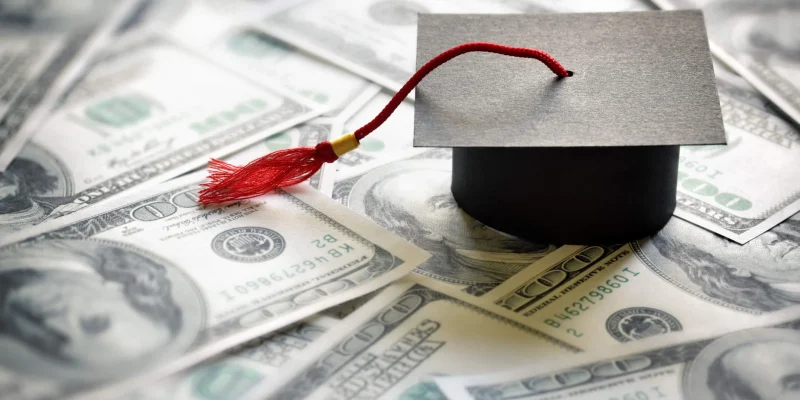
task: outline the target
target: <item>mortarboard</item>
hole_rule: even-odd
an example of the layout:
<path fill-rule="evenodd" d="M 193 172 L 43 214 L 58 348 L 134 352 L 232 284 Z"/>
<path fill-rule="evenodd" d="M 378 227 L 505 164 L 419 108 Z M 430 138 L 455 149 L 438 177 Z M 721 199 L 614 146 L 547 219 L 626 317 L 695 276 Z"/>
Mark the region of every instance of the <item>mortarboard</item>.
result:
<path fill-rule="evenodd" d="M 557 79 L 539 66 L 525 60 L 474 53 L 439 68 L 416 88 L 414 146 L 454 148 L 452 192 L 459 206 L 476 219 L 495 229 L 543 243 L 598 243 L 625 242 L 653 234 L 666 224 L 675 209 L 679 146 L 726 143 L 706 31 L 701 11 L 648 12 L 520 15 L 420 15 L 418 31 L 418 66 L 442 51 L 463 42 L 484 41 L 516 46 L 532 46 L 548 52 L 576 74 L 568 79 Z"/>
<path fill-rule="evenodd" d="M 452 193 L 460 207 L 473 217 L 495 229 L 530 240 L 549 243 L 609 243 L 629 241 L 654 233 L 666 224 L 674 210 L 680 145 L 726 143 L 702 12 L 696 11 L 658 11 L 654 12 L 526 15 L 460 15 L 420 14 L 417 53 L 418 71 L 375 119 L 358 130 L 339 139 L 309 148 L 281 150 L 239 168 L 212 159 L 210 179 L 199 200 L 204 204 L 221 203 L 254 196 L 307 179 L 325 162 L 334 161 L 382 123 L 416 85 L 414 146 L 423 147 L 453 147 Z M 538 64 L 521 58 L 534 58 L 546 64 L 550 71 Z"/>

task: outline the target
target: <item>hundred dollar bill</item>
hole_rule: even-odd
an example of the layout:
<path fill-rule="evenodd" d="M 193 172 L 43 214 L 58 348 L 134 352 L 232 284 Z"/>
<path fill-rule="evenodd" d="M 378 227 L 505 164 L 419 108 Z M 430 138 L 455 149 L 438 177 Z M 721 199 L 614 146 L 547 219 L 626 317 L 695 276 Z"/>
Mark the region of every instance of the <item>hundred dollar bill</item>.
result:
<path fill-rule="evenodd" d="M 765 232 L 800 210 L 800 178 L 793 176 L 800 168 L 800 132 L 772 111 L 769 102 L 754 91 L 718 73 L 717 84 L 727 139 L 727 146 L 685 146 L 680 149 L 676 215 L 737 242 L 743 244 Z"/>
<path fill-rule="evenodd" d="M 219 358 L 207 361 L 188 370 L 180 372 L 153 384 L 145 386 L 122 398 L 126 400 L 189 400 L 240 399 L 260 383 L 273 378 L 293 359 L 307 351 L 310 345 L 336 324 L 339 320 L 329 317 L 317 316 L 274 334 L 254 340 L 229 351 Z"/>
<path fill-rule="evenodd" d="M 566 357 L 551 364 L 532 364 L 526 367 L 480 376 L 436 378 L 436 382 L 449 398 L 480 400 L 528 399 L 533 400 L 564 399 L 655 400 L 661 399 L 716 400 L 749 399 L 760 400 L 800 399 L 800 314 L 795 307 L 792 313 L 784 313 L 783 318 L 769 318 L 770 322 L 753 328 L 722 334 L 695 336 L 680 335 L 659 340 L 648 340 L 621 348 L 596 354 Z"/>
<path fill-rule="evenodd" d="M 580 350 L 511 319 L 473 305 L 467 294 L 447 291 L 434 284 L 413 279 L 399 282 L 386 289 L 319 339 L 280 376 L 253 389 L 247 398 L 294 399 L 443 399 L 432 379 L 438 376 L 487 372 L 535 361 L 545 363 Z"/>
<path fill-rule="evenodd" d="M 481 301 L 493 302 L 495 306 L 511 310 L 527 318 L 532 326 L 537 322 L 548 325 L 547 333 L 586 349 L 596 349 L 658 335 L 671 335 L 675 332 L 696 332 L 710 327 L 740 326 L 800 303 L 800 215 L 795 215 L 747 244 L 740 245 L 674 216 L 661 231 L 652 237 L 623 245 L 605 246 L 564 246 L 481 297 Z"/>
<path fill-rule="evenodd" d="M 71 82 L 82 74 L 87 63 L 110 39 L 114 30 L 138 4 L 136 0 L 90 0 L 58 1 L 53 0 L 36 2 L 18 1 L 6 1 L 0 2 L 0 95 L 0 171 L 4 170 L 31 136 L 48 116 L 62 92 L 68 88 Z"/>
<path fill-rule="evenodd" d="M 333 193 L 333 198 L 357 212 L 370 218 L 382 226 L 430 252 L 433 257 L 415 271 L 417 274 L 456 286 L 473 295 L 479 296 L 495 287 L 556 249 L 558 245 L 531 243 L 496 231 L 470 217 L 458 207 L 450 192 L 451 174 L 451 154 L 449 150 L 435 149 L 420 152 L 415 150 L 394 161 L 382 160 L 339 171 Z"/>
<path fill-rule="evenodd" d="M 262 20 L 258 27 L 271 35 L 324 58 L 333 63 L 356 73 L 393 91 L 397 91 L 415 71 L 417 13 L 511 13 L 517 11 L 486 0 L 430 0 L 426 1 L 412 0 L 310 0 L 272 14 Z"/>
<path fill-rule="evenodd" d="M 345 154 L 336 161 L 339 169 L 352 167 L 378 159 L 383 160 L 390 159 L 396 154 L 412 149 L 413 145 L 414 119 L 414 109 L 413 104 L 404 100 L 379 129 L 360 141 L 360 145 L 357 149 Z M 384 90 L 376 95 L 354 115 L 344 123 L 344 133 L 354 131 L 375 118 L 390 101 L 392 94 Z"/>
<path fill-rule="evenodd" d="M 89 206 L 121 192 L 166 180 L 205 164 L 211 156 L 221 157 L 313 117 L 321 111 L 316 105 L 272 87 L 254 82 L 211 63 L 187 48 L 165 37 L 152 37 L 134 42 L 110 55 L 97 66 L 24 148 L 0 177 L 0 233 L 4 234 L 29 227 L 47 218 L 59 217 Z"/>
<path fill-rule="evenodd" d="M 376 290 L 401 277 L 429 257 L 423 251 L 339 205 L 305 184 L 220 208 L 201 208 L 196 201 L 202 175 L 191 175 L 153 187 L 132 200 L 124 199 L 39 225 L 32 237 L 20 233 L 0 239 L 11 244 L 0 246 L 0 322 L 0 376 L 11 376 L 17 385 L 1 386 L 2 398 L 60 398 L 90 390 L 97 398 L 110 398 L 169 375 L 260 336 L 268 334 L 335 305 Z"/>
<path fill-rule="evenodd" d="M 656 4 L 665 9 L 701 8 L 704 14 L 713 54 L 747 80 L 796 122 L 800 123 L 800 35 L 798 35 L 797 22 L 800 17 L 800 2 L 793 0 L 763 0 L 759 1 L 739 0 L 652 0 Z"/>

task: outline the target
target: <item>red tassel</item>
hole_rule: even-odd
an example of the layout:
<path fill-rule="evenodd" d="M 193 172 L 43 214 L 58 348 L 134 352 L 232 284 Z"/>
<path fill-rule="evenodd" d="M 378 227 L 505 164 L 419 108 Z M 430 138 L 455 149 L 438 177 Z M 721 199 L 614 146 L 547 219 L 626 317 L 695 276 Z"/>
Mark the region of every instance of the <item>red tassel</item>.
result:
<path fill-rule="evenodd" d="M 305 147 L 279 150 L 257 159 L 242 167 L 237 167 L 217 159 L 212 159 L 209 163 L 209 182 L 201 184 L 204 188 L 199 193 L 199 202 L 204 205 L 225 203 L 260 196 L 280 187 L 295 185 L 308 179 L 316 173 L 325 162 L 333 162 L 338 158 L 331 147 L 330 143 L 326 141 L 318 144 L 315 148 Z"/>

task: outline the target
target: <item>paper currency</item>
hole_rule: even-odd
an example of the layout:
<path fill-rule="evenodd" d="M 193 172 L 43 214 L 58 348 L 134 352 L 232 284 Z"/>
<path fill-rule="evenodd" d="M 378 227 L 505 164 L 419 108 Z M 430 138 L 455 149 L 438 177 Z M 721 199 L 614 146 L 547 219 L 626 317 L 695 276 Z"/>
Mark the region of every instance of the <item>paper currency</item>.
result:
<path fill-rule="evenodd" d="M 414 112 L 413 103 L 404 100 L 379 129 L 360 141 L 360 146 L 355 150 L 345 154 L 337 160 L 337 168 L 345 169 L 366 163 L 375 160 L 387 160 L 402 152 L 406 152 L 413 148 Z M 369 122 L 378 115 L 391 99 L 392 94 L 384 90 L 377 94 L 353 116 L 344 123 L 344 133 L 352 132 Z"/>
<path fill-rule="evenodd" d="M 396 161 L 382 160 L 378 163 L 368 163 L 355 168 L 340 171 L 334 186 L 333 198 L 359 213 L 367 216 L 380 225 L 430 252 L 433 257 L 415 271 L 420 275 L 457 286 L 467 292 L 479 296 L 495 287 L 557 248 L 554 244 L 535 244 L 498 232 L 475 220 L 458 208 L 450 192 L 451 172 L 451 154 L 449 150 L 434 149 L 421 152 L 413 151 L 411 155 Z"/>
<path fill-rule="evenodd" d="M 652 0 L 656 4 L 665 9 L 686 8 L 699 8 L 703 9 L 713 54 L 747 80 L 796 122 L 800 123 L 800 36 L 797 32 L 797 21 L 800 16 L 800 4 L 795 0 L 766 0 L 754 2 L 747 0 Z"/>
<path fill-rule="evenodd" d="M 679 399 L 695 400 L 762 399 L 766 400 L 795 399 L 800 396 L 800 312 L 795 308 L 781 318 L 770 318 L 769 322 L 758 327 L 719 335 L 693 337 L 681 336 L 645 341 L 613 351 L 604 351 L 598 354 L 565 358 L 553 364 L 534 364 L 511 371 L 499 372 L 484 376 L 437 378 L 436 382 L 449 398 L 483 400 L 522 399 L 598 399 L 631 400 Z"/>
<path fill-rule="evenodd" d="M 328 109 L 325 116 L 334 117 L 366 90 L 374 85 L 358 76 L 305 53 L 286 43 L 278 40 L 252 27 L 238 26 L 228 30 L 215 39 L 207 46 L 210 51 L 209 56 L 222 61 L 227 66 L 249 74 L 254 79 L 272 84 L 277 83 L 283 88 L 292 92 Z"/>
<path fill-rule="evenodd" d="M 678 185 L 676 215 L 742 244 L 760 235 L 800 210 L 800 181 L 792 176 L 794 172 L 800 170 L 800 132 L 768 108 L 768 102 L 756 92 L 721 76 L 717 82 L 728 145 L 718 146 L 682 146 L 679 162 Z"/>
<path fill-rule="evenodd" d="M 305 355 L 277 379 L 252 390 L 249 398 L 294 399 L 317 398 L 336 399 L 401 399 L 442 398 L 431 378 L 475 371 L 488 372 L 511 365 L 523 365 L 535 360 L 543 362 L 574 353 L 577 349 L 510 319 L 473 305 L 463 293 L 453 294 L 439 289 L 434 285 L 408 280 L 390 286 L 314 343 Z"/>
<path fill-rule="evenodd" d="M 658 335 L 702 331 L 710 326 L 721 327 L 751 323 L 766 315 L 800 304 L 800 276 L 796 271 L 800 261 L 800 214 L 780 224 L 757 239 L 742 246 L 678 218 L 673 218 L 656 236 L 621 246 L 565 246 L 480 298 L 527 317 L 533 324 L 536 320 L 550 326 L 545 332 L 580 347 L 595 349 Z"/>
<path fill-rule="evenodd" d="M 0 285 L 3 289 L 0 340 L 0 376 L 11 376 L 18 385 L 2 386 L 5 398 L 62 398 L 73 393 L 91 390 L 100 398 L 110 398 L 180 370 L 236 346 L 289 325 L 322 310 L 373 291 L 401 277 L 426 259 L 428 254 L 336 204 L 307 185 L 218 208 L 200 208 L 196 201 L 202 175 L 191 175 L 155 187 L 139 195 L 137 200 L 119 200 L 103 206 L 40 225 L 35 236 L 12 235 L 1 240 L 14 243 L 0 248 Z"/>
<path fill-rule="evenodd" d="M 392 90 L 397 91 L 416 70 L 415 56 L 416 50 L 416 22 L 418 13 L 509 13 L 517 11 L 486 0 L 430 0 L 426 1 L 406 0 L 311 0 L 273 14 L 260 21 L 259 28 L 270 34 Z"/>
<path fill-rule="evenodd" d="M 122 398 L 126 400 L 198 400 L 221 399 L 240 399 L 264 380 L 272 379 L 291 361 L 308 350 L 310 344 L 315 341 L 339 321 L 331 317 L 318 316 L 271 335 L 256 339 L 230 351 L 220 358 L 203 363 L 186 371 L 180 372 L 163 380 L 139 389 Z"/>
<path fill-rule="evenodd" d="M 108 41 L 115 29 L 137 5 L 135 1 L 115 0 L 111 1 L 91 0 L 69 1 L 6 1 L 0 2 L 0 73 L 2 77 L 0 84 L 0 172 L 5 169 L 27 141 L 47 117 L 63 91 L 67 89 L 72 81 L 79 77 L 87 63 Z"/>
<path fill-rule="evenodd" d="M 152 37 L 134 43 L 112 55 L 97 66 L 28 144 L 0 178 L 0 234 L 28 228 L 44 220 L 68 214 L 124 191 L 165 180 L 204 165 L 211 156 L 223 156 L 311 118 L 321 112 L 317 106 L 275 88 L 253 82 L 207 61 L 188 49 L 163 37 Z"/>

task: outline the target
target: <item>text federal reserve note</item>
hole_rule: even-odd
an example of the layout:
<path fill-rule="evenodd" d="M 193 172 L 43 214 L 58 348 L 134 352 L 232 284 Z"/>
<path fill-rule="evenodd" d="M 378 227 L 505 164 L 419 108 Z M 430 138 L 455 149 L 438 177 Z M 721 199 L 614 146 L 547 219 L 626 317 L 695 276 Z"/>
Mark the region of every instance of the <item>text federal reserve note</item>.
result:
<path fill-rule="evenodd" d="M 800 210 L 800 140 L 800 132 L 769 109 L 768 101 L 752 89 L 748 90 L 745 81 L 738 82 L 718 72 L 717 84 L 728 145 L 716 146 L 683 146 L 680 150 L 676 215 L 737 242 L 743 244 L 767 231 Z"/>
<path fill-rule="evenodd" d="M 30 227 L 46 219 L 68 214 L 131 188 L 157 183 L 204 165 L 210 157 L 223 156 L 311 118 L 320 112 L 316 105 L 266 85 L 258 84 L 211 63 L 173 41 L 159 37 L 150 37 L 119 49 L 98 64 L 26 146 L 0 177 L 0 233 L 5 234 Z"/>
<path fill-rule="evenodd" d="M 27 141 L 47 118 L 64 90 L 83 73 L 88 62 L 106 43 L 118 26 L 137 6 L 137 0 L 92 0 L 52 1 L 33 2 L 19 1 L 0 1 L 0 103 L 0 172 L 5 169 Z"/>
<path fill-rule="evenodd" d="M 334 187 L 333 198 L 357 212 L 370 218 L 382 226 L 430 252 L 433 257 L 414 272 L 456 286 L 475 296 L 482 295 L 556 249 L 557 245 L 531 243 L 496 231 L 472 218 L 460 209 L 453 198 L 450 190 L 451 176 L 451 154 L 449 150 L 434 149 L 420 152 L 412 150 L 409 155 L 394 161 L 382 160 L 339 171 Z"/>
<path fill-rule="evenodd" d="M 277 379 L 260 385 L 264 389 L 254 388 L 248 398 L 295 399 L 413 399 L 443 398 L 432 380 L 436 376 L 489 372 L 512 365 L 522 365 L 536 361 L 544 363 L 574 353 L 577 349 L 515 321 L 471 304 L 469 294 L 448 292 L 440 286 L 410 278 L 390 286 L 321 337 L 296 363 Z"/>
<path fill-rule="evenodd" d="M 703 10 L 713 54 L 747 80 L 790 117 L 800 124 L 800 35 L 798 31 L 797 22 L 800 17 L 800 2 L 793 0 L 653 0 L 653 2 L 665 9 L 701 8 Z"/>
<path fill-rule="evenodd" d="M 261 382 L 272 379 L 291 361 L 308 350 L 309 346 L 337 323 L 338 319 L 322 316 L 316 316 L 276 333 L 252 341 L 231 350 L 222 356 L 173 375 L 153 384 L 141 388 L 121 398 L 127 400 L 191 400 L 240 399 Z"/>
<path fill-rule="evenodd" d="M 398 90 L 415 71 L 416 25 L 418 13 L 509 13 L 516 11 L 487 0 L 424 0 L 310 0 L 273 14 L 262 20 L 258 27 L 272 35 L 330 61 L 394 91 Z"/>
<path fill-rule="evenodd" d="M 800 398 L 800 312 L 795 308 L 777 318 L 770 317 L 758 327 L 727 333 L 707 335 L 677 335 L 673 338 L 655 338 L 610 351 L 584 356 L 566 357 L 552 364 L 534 364 L 511 371 L 502 371 L 483 376 L 437 378 L 436 382 L 449 398 L 458 399 L 489 400 L 524 399 L 534 400 L 557 399 L 661 400 L 671 399 L 700 400 L 733 400 L 740 399 L 775 400 Z"/>
<path fill-rule="evenodd" d="M 3 289 L 0 313 L 0 375 L 12 376 L 16 385 L 3 385 L 1 398 L 61 398 L 74 393 L 96 389 L 99 398 L 110 398 L 286 326 L 335 305 L 376 290 L 406 274 L 428 257 L 427 253 L 339 205 L 306 185 L 218 208 L 201 208 L 196 201 L 202 175 L 192 175 L 155 186 L 135 200 L 120 200 L 37 226 L 34 236 L 14 235 L 2 239 L 13 243 L 0 247 L 0 285 Z"/>

